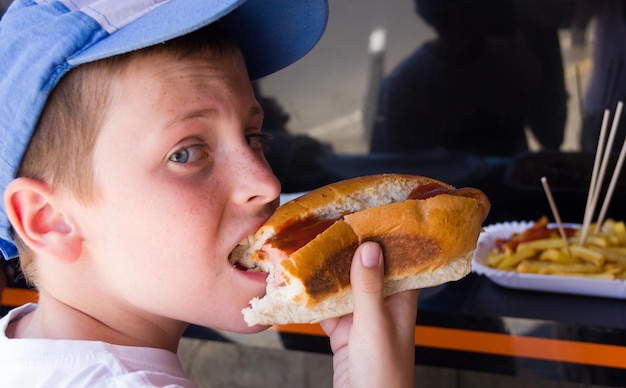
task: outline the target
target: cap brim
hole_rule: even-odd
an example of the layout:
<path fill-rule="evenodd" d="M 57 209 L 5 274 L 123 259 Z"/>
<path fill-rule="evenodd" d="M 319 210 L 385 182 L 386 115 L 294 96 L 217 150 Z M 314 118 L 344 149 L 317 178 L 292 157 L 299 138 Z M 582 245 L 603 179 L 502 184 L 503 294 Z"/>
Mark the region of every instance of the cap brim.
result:
<path fill-rule="evenodd" d="M 328 16 L 328 6 L 326 0 L 299 0 L 292 2 L 276 0 L 174 0 L 160 6 L 137 20 L 125 26 L 106 38 L 68 59 L 68 63 L 73 66 L 124 53 L 161 43 L 196 30 L 217 21 L 235 38 L 243 53 L 251 79 L 257 79 L 281 69 L 298 60 L 311 50 L 321 37 L 325 29 Z"/>

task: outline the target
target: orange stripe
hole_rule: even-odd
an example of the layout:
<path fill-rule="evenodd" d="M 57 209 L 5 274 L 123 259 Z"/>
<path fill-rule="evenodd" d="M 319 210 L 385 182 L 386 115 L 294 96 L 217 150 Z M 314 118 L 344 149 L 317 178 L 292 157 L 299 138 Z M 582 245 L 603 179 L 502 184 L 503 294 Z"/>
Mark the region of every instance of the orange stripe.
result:
<path fill-rule="evenodd" d="M 31 302 L 37 302 L 38 298 L 38 293 L 34 290 L 18 288 L 6 287 L 2 293 L 2 298 L 1 302 L 2 306 L 19 306 Z"/>
<path fill-rule="evenodd" d="M 516 357 L 523 357 L 555 361 L 577 363 L 626 369 L 626 347 L 614 345 L 597 344 L 574 341 L 518 336 L 496 333 L 481 332 L 469 330 L 420 326 L 415 327 L 415 345 L 435 348 L 491 354 Z M 37 292 L 33 290 L 7 287 L 2 294 L 2 306 L 17 306 L 30 302 L 37 302 Z M 326 336 L 320 325 L 286 325 L 274 327 L 274 330 L 289 333 L 320 336 Z"/>
<path fill-rule="evenodd" d="M 612 345 L 596 344 L 574 341 L 518 336 L 504 334 L 480 332 L 468 330 L 422 326 L 416 326 L 415 333 L 415 345 L 435 348 L 518 357 L 523 357 L 562 362 L 567 362 L 618 368 L 626 368 L 626 347 Z M 275 327 L 279 331 L 289 333 L 322 336 L 326 335 L 319 325 L 287 325 Z"/>

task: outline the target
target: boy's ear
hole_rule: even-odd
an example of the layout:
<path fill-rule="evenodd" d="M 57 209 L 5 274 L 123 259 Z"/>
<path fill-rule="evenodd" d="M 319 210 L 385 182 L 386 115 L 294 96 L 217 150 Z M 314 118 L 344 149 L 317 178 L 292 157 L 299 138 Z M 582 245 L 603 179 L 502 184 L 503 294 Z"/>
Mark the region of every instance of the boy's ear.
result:
<path fill-rule="evenodd" d="M 82 241 L 66 212 L 59 203 L 54 192 L 48 184 L 31 178 L 20 177 L 13 180 L 6 189 L 4 199 L 8 217 L 15 231 L 28 246 L 39 255 L 54 257 L 64 262 L 73 262 L 80 257 L 82 246 Z"/>

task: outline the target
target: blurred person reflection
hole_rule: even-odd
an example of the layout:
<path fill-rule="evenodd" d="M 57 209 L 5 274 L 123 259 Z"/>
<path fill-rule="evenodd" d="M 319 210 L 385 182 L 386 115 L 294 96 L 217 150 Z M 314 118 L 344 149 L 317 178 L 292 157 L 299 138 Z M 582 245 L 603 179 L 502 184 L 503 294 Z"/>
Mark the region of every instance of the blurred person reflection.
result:
<path fill-rule="evenodd" d="M 581 0 L 572 25 L 572 32 L 580 43 L 585 43 L 584 34 L 591 21 L 595 19 L 595 24 L 593 28 L 592 67 L 589 83 L 583 100 L 583 122 L 581 132 L 581 150 L 593 153 L 596 149 L 604 110 L 608 109 L 614 112 L 619 101 L 626 102 L 626 72 L 624 68 L 624 63 L 626 59 L 626 3 L 622 0 Z M 622 116 L 612 152 L 618 152 L 622 144 L 622 140 L 626 134 L 626 121 Z"/>
<path fill-rule="evenodd" d="M 0 0 L 0 17 L 2 17 L 2 16 L 11 3 L 13 1 L 11 0 Z"/>
<path fill-rule="evenodd" d="M 335 174 L 322 166 L 319 160 L 335 155 L 331 146 L 307 135 L 299 134 L 294 134 L 289 131 L 288 124 L 290 117 L 276 98 L 262 93 L 260 84 L 257 80 L 253 85 L 255 95 L 264 112 L 263 132 L 271 135 L 272 139 L 265 152 L 266 158 L 274 173 L 281 183 L 282 193 L 297 193 L 311 190 L 339 179 Z"/>
<path fill-rule="evenodd" d="M 561 118 L 549 124 L 534 100 L 541 92 L 546 77 L 545 64 L 537 59 L 540 50 L 531 47 L 519 30 L 514 0 L 414 0 L 417 13 L 438 33 L 436 38 L 421 45 L 395 68 L 382 82 L 370 148 L 371 152 L 401 152 L 420 151 L 439 148 L 482 155 L 509 156 L 529 149 L 524 128 L 529 126 L 544 149 L 558 149 L 563 139 L 566 96 L 562 80 L 560 90 L 550 95 L 561 107 Z M 562 68 L 559 51 L 556 62 Z"/>
<path fill-rule="evenodd" d="M 531 57 L 539 67 L 539 83 L 531 98 L 526 124 L 531 130 L 543 148 L 549 150 L 559 150 L 564 138 L 565 126 L 567 115 L 567 104 L 568 96 L 565 83 L 565 78 L 559 33 L 560 28 L 569 28 L 579 0 L 513 0 L 515 12 L 515 21 L 518 32 L 531 54 Z"/>

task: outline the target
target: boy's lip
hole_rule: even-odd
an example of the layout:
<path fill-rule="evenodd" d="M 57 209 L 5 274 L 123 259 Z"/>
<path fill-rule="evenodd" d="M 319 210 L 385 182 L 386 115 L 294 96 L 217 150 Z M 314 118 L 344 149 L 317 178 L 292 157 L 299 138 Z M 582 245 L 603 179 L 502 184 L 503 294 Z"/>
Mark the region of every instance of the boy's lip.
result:
<path fill-rule="evenodd" d="M 233 266 L 233 270 L 251 280 L 257 282 L 261 282 L 265 285 L 267 283 L 267 279 L 268 273 L 264 272 L 256 271 L 248 271 L 244 269 L 238 268 L 237 266 Z"/>
<path fill-rule="evenodd" d="M 268 274 L 267 272 L 257 271 L 251 270 L 237 263 L 230 263 L 229 259 L 229 264 L 233 270 L 239 275 L 251 281 L 264 284 L 267 284 L 267 278 Z"/>

